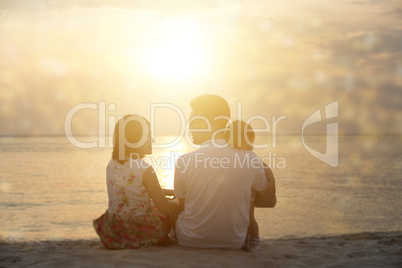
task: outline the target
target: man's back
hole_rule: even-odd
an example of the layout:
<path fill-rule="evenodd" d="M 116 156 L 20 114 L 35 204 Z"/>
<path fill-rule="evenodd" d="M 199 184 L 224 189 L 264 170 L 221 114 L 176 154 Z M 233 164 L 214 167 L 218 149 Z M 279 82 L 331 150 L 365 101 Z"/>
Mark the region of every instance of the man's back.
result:
<path fill-rule="evenodd" d="M 224 148 L 215 148 L 212 143 L 225 144 L 224 140 L 205 141 L 202 146 L 209 143 L 208 148 L 199 149 L 193 152 L 181 156 L 176 163 L 175 180 L 175 193 L 176 197 L 185 199 L 184 210 L 179 216 L 176 223 L 176 236 L 180 245 L 192 247 L 213 248 L 242 248 L 246 237 L 249 220 L 249 209 L 251 194 L 251 187 L 259 191 L 264 190 L 267 185 L 264 170 L 258 157 L 251 151 L 235 149 L 228 146 Z"/>

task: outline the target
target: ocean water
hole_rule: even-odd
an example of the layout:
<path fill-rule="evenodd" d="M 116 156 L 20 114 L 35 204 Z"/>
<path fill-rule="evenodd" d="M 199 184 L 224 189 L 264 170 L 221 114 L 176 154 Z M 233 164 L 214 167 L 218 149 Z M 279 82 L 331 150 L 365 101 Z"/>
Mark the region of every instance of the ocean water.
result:
<path fill-rule="evenodd" d="M 278 136 L 275 148 L 270 136 L 257 136 L 257 144 L 269 142 L 270 147 L 255 150 L 257 154 L 271 163 L 276 179 L 278 203 L 276 207 L 267 209 L 261 208 L 256 209 L 256 218 L 260 227 L 260 236 L 264 239 L 286 237 L 302 237 L 367 232 L 402 231 L 402 135 L 379 136 L 373 135 L 364 136 L 339 136 L 339 165 L 335 167 L 330 166 L 311 156 L 303 146 L 300 136 Z M 59 137 L 0 137 L 0 235 L 7 238 L 34 240 L 85 239 L 97 238 L 91 222 L 107 209 L 107 193 L 105 179 L 105 170 L 111 154 L 111 148 L 80 149 L 72 145 L 63 135 Z M 174 160 L 181 154 L 194 150 L 184 139 L 179 144 L 163 149 L 156 149 L 148 159 L 157 171 L 161 186 L 169 188 L 173 187 Z M 319 151 L 325 152 L 326 136 L 309 136 L 305 139 L 309 146 Z M 156 143 L 161 144 L 175 139 L 168 136 L 156 137 Z M 82 137 L 78 139 L 96 139 Z"/>

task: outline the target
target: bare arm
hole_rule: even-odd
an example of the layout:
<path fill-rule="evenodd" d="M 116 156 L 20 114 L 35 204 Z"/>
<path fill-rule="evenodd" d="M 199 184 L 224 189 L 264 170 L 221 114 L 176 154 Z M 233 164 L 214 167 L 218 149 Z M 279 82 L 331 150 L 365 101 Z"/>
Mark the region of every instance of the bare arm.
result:
<path fill-rule="evenodd" d="M 276 193 L 275 178 L 271 169 L 264 162 L 264 169 L 267 181 L 268 181 L 268 185 L 266 189 L 266 190 L 259 192 L 258 193 L 255 201 L 256 207 L 275 207 L 277 202 Z"/>
<path fill-rule="evenodd" d="M 165 195 L 160 185 L 156 175 L 152 167 L 151 167 L 147 169 L 143 175 L 143 184 L 147 189 L 150 196 L 157 208 L 163 213 L 168 214 L 177 211 L 179 208 L 179 202 L 176 200 L 168 200 Z"/>
<path fill-rule="evenodd" d="M 268 184 L 267 189 L 270 194 L 269 193 L 270 199 L 270 203 L 269 207 L 275 207 L 277 200 L 276 195 L 276 191 L 275 178 L 272 171 L 270 167 L 267 166 L 264 168 L 266 177 L 268 181 Z"/>
<path fill-rule="evenodd" d="M 184 199 L 185 193 L 185 188 L 183 180 L 183 167 L 179 164 L 183 163 L 181 156 L 176 162 L 175 168 L 174 183 L 174 191 L 176 198 L 177 196 L 180 203 L 180 211 L 182 211 L 184 210 L 185 198 Z"/>
<path fill-rule="evenodd" d="M 185 198 L 177 198 L 179 199 L 180 207 L 180 211 L 183 211 L 184 210 Z"/>
<path fill-rule="evenodd" d="M 170 196 L 174 196 L 174 189 L 170 189 L 164 188 L 163 191 L 165 195 Z"/>
<path fill-rule="evenodd" d="M 268 190 L 274 193 L 275 195 L 276 191 L 275 178 L 271 168 L 267 166 L 264 166 L 264 169 L 266 177 L 268 182 L 268 187 L 267 185 Z"/>

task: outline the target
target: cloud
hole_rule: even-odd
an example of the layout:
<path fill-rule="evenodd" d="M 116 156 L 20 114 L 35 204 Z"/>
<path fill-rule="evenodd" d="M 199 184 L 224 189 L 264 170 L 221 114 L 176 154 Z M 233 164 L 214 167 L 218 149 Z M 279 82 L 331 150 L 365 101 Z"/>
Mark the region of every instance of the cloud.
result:
<path fill-rule="evenodd" d="M 33 1 L 15 0 L 0 0 L 0 11 L 1 9 L 8 10 L 40 10 L 45 8 L 48 1 L 42 0 Z"/>
<path fill-rule="evenodd" d="M 383 12 L 383 15 L 386 16 L 393 16 L 400 19 L 402 16 L 402 7 L 400 6 L 395 6 L 397 7 L 393 7 L 389 9 L 388 10 Z"/>
<path fill-rule="evenodd" d="M 380 53 L 390 53 L 400 51 L 402 50 L 402 31 L 397 30 L 387 33 L 377 33 L 361 35 L 352 37 L 334 42 L 327 47 L 332 50 L 336 53 L 347 55 L 364 55 Z"/>
<path fill-rule="evenodd" d="M 379 104 L 383 107 L 390 110 L 399 110 L 399 112 L 402 108 L 402 97 L 401 99 L 402 92 L 401 88 L 394 84 L 388 82 L 383 84 L 379 86 L 377 93 L 376 98 Z"/>
<path fill-rule="evenodd" d="M 370 62 L 370 58 L 374 58 L 381 54 L 391 61 L 395 56 L 400 57 L 402 50 L 402 30 L 391 30 L 387 32 L 375 33 L 370 33 L 333 41 L 322 47 L 331 52 L 332 56 L 330 61 L 335 64 L 348 68 L 358 66 L 364 59 L 365 63 Z"/>
<path fill-rule="evenodd" d="M 77 7 L 92 8 L 103 8 L 108 7 L 126 9 L 130 9 L 149 10 L 172 13 L 174 14 L 181 13 L 191 13 L 203 11 L 216 8 L 220 5 L 218 1 L 205 0 L 203 1 L 187 1 L 171 0 L 157 1 L 135 0 L 56 0 L 35 0 L 31 1 L 19 0 L 0 0 L 0 9 L 9 10 L 30 10 L 34 11 L 45 10 L 65 9 Z"/>
<path fill-rule="evenodd" d="M 149 103 L 168 101 L 187 108 L 189 99 L 208 90 L 226 96 L 233 105 L 239 100 L 244 101 L 244 113 L 250 116 L 259 112 L 268 117 L 285 114 L 288 118 L 282 130 L 293 134 L 299 130 L 304 119 L 313 111 L 335 100 L 339 100 L 341 109 L 340 127 L 344 133 L 398 132 L 397 126 L 402 114 L 400 101 L 402 94 L 400 90 L 402 73 L 402 31 L 396 23 L 385 17 L 379 20 L 376 16 L 386 9 L 369 3 L 363 5 L 347 2 L 326 3 L 322 1 L 287 1 L 275 3 L 263 1 L 238 2 L 234 1 L 204 2 L 200 4 L 175 1 L 113 1 L 109 0 L 87 1 L 40 1 L 0 0 L 1 10 L 46 10 L 42 12 L 4 12 L 0 34 L 8 37 L 0 40 L 0 86 L 5 89 L 0 95 L 1 133 L 62 133 L 64 117 L 69 108 L 81 102 L 96 102 L 103 100 L 118 105 L 118 113 L 149 113 Z M 171 20 L 172 25 L 186 24 L 185 16 L 168 16 L 176 12 L 194 12 L 197 16 L 191 16 L 213 57 L 209 75 L 205 79 L 182 81 L 181 85 L 186 91 L 176 90 L 180 83 L 168 85 L 164 80 L 155 79 L 146 73 L 141 55 L 163 38 L 163 31 Z M 84 115 L 75 119 L 82 133 L 89 133 L 98 126 L 86 123 L 93 119 Z M 24 118 L 19 125 L 14 124 L 14 119 Z"/>

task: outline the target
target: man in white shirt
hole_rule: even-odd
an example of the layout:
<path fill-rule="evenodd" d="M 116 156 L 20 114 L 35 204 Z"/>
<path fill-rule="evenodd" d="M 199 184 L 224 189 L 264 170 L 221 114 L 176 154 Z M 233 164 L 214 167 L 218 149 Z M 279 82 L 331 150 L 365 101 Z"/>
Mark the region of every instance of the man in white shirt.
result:
<path fill-rule="evenodd" d="M 226 248 L 239 249 L 244 245 L 247 234 L 247 228 L 249 224 L 249 213 L 251 194 L 251 188 L 262 192 L 267 186 L 267 181 L 264 170 L 260 160 L 254 152 L 230 147 L 225 140 L 224 132 L 230 116 L 230 110 L 226 100 L 216 95 L 205 94 L 197 97 L 190 103 L 192 110 L 190 118 L 190 129 L 194 143 L 200 145 L 199 150 L 180 156 L 176 163 L 174 186 L 175 195 L 179 200 L 183 210 L 179 215 L 176 222 L 175 231 L 179 245 L 191 247 L 210 248 Z"/>

